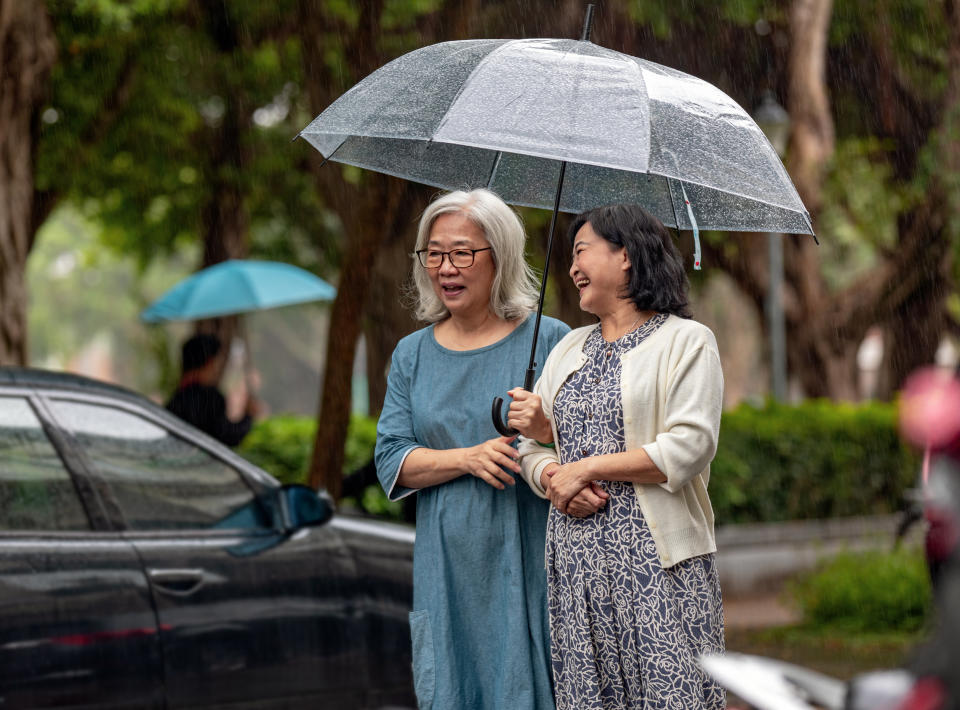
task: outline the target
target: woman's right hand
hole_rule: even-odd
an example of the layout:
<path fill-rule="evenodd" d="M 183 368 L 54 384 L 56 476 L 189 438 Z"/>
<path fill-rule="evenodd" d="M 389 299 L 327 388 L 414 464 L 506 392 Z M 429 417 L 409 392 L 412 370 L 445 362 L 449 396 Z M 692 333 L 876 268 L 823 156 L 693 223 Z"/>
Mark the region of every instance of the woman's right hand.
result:
<path fill-rule="evenodd" d="M 596 482 L 593 481 L 581 490 L 569 503 L 567 507 L 567 514 L 579 518 L 587 517 L 596 513 L 606 505 L 609 494 Z"/>
<path fill-rule="evenodd" d="M 542 443 L 549 443 L 553 441 L 553 434 L 550 422 L 545 415 L 542 408 L 542 401 L 540 396 L 519 387 L 508 391 L 512 399 L 509 409 L 507 423 L 526 437 Z"/>
<path fill-rule="evenodd" d="M 515 479 L 509 474 L 502 467 L 520 474 L 521 468 L 517 460 L 517 451 L 511 444 L 516 436 L 504 436 L 488 440 L 472 447 L 461 449 L 461 469 L 479 478 L 495 488 L 502 490 L 508 485 L 515 485 Z"/>
<path fill-rule="evenodd" d="M 597 482 L 592 481 L 572 498 L 567 507 L 567 514 L 574 517 L 583 518 L 595 514 L 606 505 L 609 495 Z M 560 469 L 559 465 L 552 465 L 545 468 L 540 477 L 541 486 L 549 497 L 549 490 L 550 480 L 554 473 Z"/>

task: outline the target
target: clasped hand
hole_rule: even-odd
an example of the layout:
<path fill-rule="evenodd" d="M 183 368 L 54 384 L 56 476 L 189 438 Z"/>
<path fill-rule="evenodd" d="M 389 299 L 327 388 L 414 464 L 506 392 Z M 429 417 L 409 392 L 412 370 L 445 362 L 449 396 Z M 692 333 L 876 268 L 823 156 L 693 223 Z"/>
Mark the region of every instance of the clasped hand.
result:
<path fill-rule="evenodd" d="M 496 488 L 502 490 L 508 485 L 515 485 L 515 480 L 503 467 L 518 474 L 521 466 L 517 463 L 517 451 L 511 444 L 516 436 L 504 436 L 488 440 L 478 445 L 461 450 L 461 468 Z"/>
<path fill-rule="evenodd" d="M 548 466 L 541 477 L 541 483 L 549 500 L 559 512 L 576 517 L 586 517 L 596 513 L 606 505 L 609 495 L 596 481 L 590 479 L 585 459 L 564 465 Z"/>

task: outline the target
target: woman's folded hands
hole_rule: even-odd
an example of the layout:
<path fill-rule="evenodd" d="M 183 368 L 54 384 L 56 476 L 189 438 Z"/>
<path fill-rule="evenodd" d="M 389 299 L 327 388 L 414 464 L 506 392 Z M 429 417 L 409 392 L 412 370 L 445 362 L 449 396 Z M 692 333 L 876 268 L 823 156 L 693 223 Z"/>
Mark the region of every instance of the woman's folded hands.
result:
<path fill-rule="evenodd" d="M 549 500 L 559 512 L 576 517 L 586 517 L 597 512 L 606 505 L 609 495 L 597 482 L 590 477 L 588 459 L 583 459 L 568 464 L 547 466 L 541 476 L 541 483 Z"/>

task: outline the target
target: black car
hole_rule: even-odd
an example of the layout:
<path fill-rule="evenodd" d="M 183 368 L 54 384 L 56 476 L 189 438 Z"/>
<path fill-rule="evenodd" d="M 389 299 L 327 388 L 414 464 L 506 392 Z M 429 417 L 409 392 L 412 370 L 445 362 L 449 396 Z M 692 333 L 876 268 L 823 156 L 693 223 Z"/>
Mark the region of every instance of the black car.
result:
<path fill-rule="evenodd" d="M 139 395 L 85 378 L 27 369 L 0 368 L 0 708 L 372 708 L 413 706 L 408 617 L 412 598 L 412 529 L 332 515 L 332 505 L 304 486 L 284 486 L 239 456 Z"/>

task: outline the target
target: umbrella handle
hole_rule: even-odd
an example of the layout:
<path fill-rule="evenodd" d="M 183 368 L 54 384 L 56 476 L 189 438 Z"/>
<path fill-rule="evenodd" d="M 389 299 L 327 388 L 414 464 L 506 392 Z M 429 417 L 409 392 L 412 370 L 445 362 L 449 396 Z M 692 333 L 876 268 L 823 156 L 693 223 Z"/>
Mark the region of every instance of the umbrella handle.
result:
<path fill-rule="evenodd" d="M 515 436 L 520 432 L 510 427 L 503 421 L 502 412 L 503 398 L 498 396 L 493 399 L 491 414 L 494 427 L 499 432 L 501 436 Z"/>
<path fill-rule="evenodd" d="M 494 427 L 503 436 L 516 436 L 520 432 L 508 426 L 502 416 L 502 406 L 504 401 L 502 397 L 495 397 L 492 404 L 491 415 Z M 525 376 L 523 388 L 528 391 L 532 391 L 534 382 L 535 372 L 535 363 L 533 366 L 527 369 Z"/>

